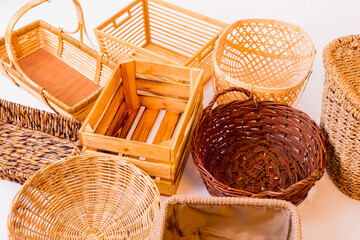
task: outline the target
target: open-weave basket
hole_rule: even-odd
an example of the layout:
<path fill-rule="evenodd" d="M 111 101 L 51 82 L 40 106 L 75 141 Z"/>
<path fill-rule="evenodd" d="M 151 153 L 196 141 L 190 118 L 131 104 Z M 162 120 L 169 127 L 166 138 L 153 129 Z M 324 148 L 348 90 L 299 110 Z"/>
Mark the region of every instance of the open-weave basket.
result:
<path fill-rule="evenodd" d="M 8 218 L 8 227 L 9 239 L 77 239 L 96 240 L 119 239 L 149 239 L 151 235 L 153 224 L 159 210 L 160 196 L 155 184 L 147 174 L 132 164 L 125 161 L 114 160 L 110 157 L 85 154 L 58 161 L 42 169 L 26 182 L 14 198 Z"/>
<path fill-rule="evenodd" d="M 61 158 L 74 155 L 79 153 L 78 142 L 78 132 L 81 125 L 80 121 L 26 106 L 4 100 L 0 100 L 0 179 L 3 179 L 22 184 L 37 171 L 42 167 Z"/>
<path fill-rule="evenodd" d="M 322 101 L 321 124 L 321 128 L 324 132 L 327 149 L 329 154 L 329 158 L 327 166 L 327 171 L 336 186 L 344 193 L 354 199 L 360 200 L 360 153 L 359 149 L 360 143 L 360 93 L 359 89 L 360 77 L 360 35 L 352 35 L 338 38 L 326 46 L 323 53 L 323 57 L 325 72 L 325 78 Z"/>
<path fill-rule="evenodd" d="M 239 20 L 226 28 L 219 38 L 215 46 L 214 53 L 214 71 L 215 75 L 214 84 L 214 92 L 231 87 L 242 87 L 252 91 L 260 100 L 270 100 L 291 105 L 298 99 L 300 99 L 302 93 L 310 76 L 315 54 L 315 49 L 311 39 L 306 32 L 299 27 L 291 24 L 275 20 L 257 19 Z M 218 100 L 223 103 L 243 97 L 236 93 L 229 93 Z"/>
<path fill-rule="evenodd" d="M 192 154 L 194 162 L 200 173 L 210 194 L 214 196 L 244 196 L 262 198 L 274 198 L 286 200 L 299 205 L 306 197 L 309 190 L 323 175 L 326 162 L 326 153 L 323 135 L 316 123 L 304 113 L 287 105 L 266 101 L 259 101 L 250 91 L 240 88 L 229 88 L 216 94 L 209 105 L 205 108 L 192 139 Z M 217 99 L 223 95 L 235 91 L 242 92 L 247 96 L 248 100 L 236 100 L 213 108 Z"/>
<path fill-rule="evenodd" d="M 301 240 L 301 227 L 299 214 L 296 207 L 292 204 L 286 201 L 270 199 L 208 197 L 173 196 L 165 201 L 160 210 L 153 233 L 152 240 L 166 240 L 191 239 L 214 240 L 226 239 L 229 240 L 248 239 L 287 240 Z"/>

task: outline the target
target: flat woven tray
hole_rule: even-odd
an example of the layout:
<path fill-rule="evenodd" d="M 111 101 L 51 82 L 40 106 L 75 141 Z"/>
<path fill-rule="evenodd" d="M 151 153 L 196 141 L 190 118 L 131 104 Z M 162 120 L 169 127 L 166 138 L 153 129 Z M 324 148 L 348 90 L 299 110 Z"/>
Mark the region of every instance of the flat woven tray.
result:
<path fill-rule="evenodd" d="M 4 100 L 0 100 L 0 179 L 3 179 L 22 184 L 37 171 L 42 167 L 61 158 L 79 153 L 78 142 L 78 130 L 81 126 L 81 122 L 74 119 L 67 118 L 62 116 L 11 102 Z"/>

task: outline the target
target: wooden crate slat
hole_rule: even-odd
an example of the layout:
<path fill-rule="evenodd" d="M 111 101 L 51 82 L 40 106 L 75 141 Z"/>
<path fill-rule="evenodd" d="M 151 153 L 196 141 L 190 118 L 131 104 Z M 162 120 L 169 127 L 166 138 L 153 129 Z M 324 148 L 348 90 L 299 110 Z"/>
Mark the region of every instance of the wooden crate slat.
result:
<path fill-rule="evenodd" d="M 180 113 L 167 111 L 165 114 L 165 115 L 162 122 L 153 141 L 153 144 L 158 144 L 165 141 L 170 140 L 173 134 L 175 128 L 177 124 L 179 119 Z"/>

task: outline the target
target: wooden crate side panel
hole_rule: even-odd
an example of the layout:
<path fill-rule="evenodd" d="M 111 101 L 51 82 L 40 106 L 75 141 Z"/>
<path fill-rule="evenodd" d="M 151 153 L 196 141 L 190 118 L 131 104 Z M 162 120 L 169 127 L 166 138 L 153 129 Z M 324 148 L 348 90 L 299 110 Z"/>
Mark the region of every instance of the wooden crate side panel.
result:
<path fill-rule="evenodd" d="M 143 106 L 154 109 L 163 109 L 169 111 L 173 111 L 178 112 L 180 113 L 185 111 L 187 105 L 187 101 L 185 100 L 174 98 L 159 96 L 152 95 L 148 94 L 139 93 L 140 103 Z"/>
<path fill-rule="evenodd" d="M 137 157 L 143 157 L 147 159 L 154 159 L 165 162 L 169 162 L 170 156 L 170 151 L 169 147 L 161 146 L 162 145 L 149 144 L 115 137 L 105 136 L 87 132 L 82 132 L 82 142 L 85 146 L 99 149 L 123 154 L 128 155 L 133 155 Z"/>
<path fill-rule="evenodd" d="M 196 53 L 209 41 L 221 31 L 223 23 L 218 25 L 208 21 L 211 19 L 201 15 L 167 3 L 162 1 L 149 1 L 149 12 L 150 26 L 152 42 L 185 56 L 190 57 Z"/>
<path fill-rule="evenodd" d="M 176 84 L 172 83 L 162 82 L 155 80 L 151 80 L 147 78 L 143 79 L 141 78 L 137 78 L 136 81 L 136 86 L 137 90 L 139 90 L 151 93 L 156 95 L 168 97 L 174 97 L 182 99 L 188 100 L 190 95 L 190 89 L 189 85 L 185 84 Z"/>

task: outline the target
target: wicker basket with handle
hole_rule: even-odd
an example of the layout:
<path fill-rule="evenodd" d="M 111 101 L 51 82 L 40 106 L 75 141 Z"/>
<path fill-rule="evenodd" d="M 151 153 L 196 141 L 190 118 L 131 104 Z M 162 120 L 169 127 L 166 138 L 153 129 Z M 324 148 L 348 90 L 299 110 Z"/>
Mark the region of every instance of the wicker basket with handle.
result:
<path fill-rule="evenodd" d="M 360 136 L 360 97 L 359 93 L 360 73 L 360 35 L 352 35 L 338 38 L 333 41 L 326 46 L 323 53 L 323 57 L 325 72 L 325 78 L 322 102 L 321 121 L 320 126 L 324 132 L 329 158 L 327 167 L 327 171 L 336 186 L 344 193 L 350 197 L 355 199 L 360 200 L 360 154 L 359 150 Z"/>
<path fill-rule="evenodd" d="M 111 76 L 116 65 L 115 63 L 96 51 L 83 44 L 83 35 L 88 36 L 85 27 L 82 9 L 77 0 L 73 0 L 77 11 L 78 19 L 78 27 L 76 31 L 72 32 L 67 32 L 60 28 L 56 28 L 41 20 L 33 22 L 15 31 L 14 30 L 15 25 L 24 14 L 33 8 L 47 1 L 48 0 L 32 0 L 17 11 L 10 21 L 5 33 L 5 37 L 0 39 L 0 71 L 17 85 L 29 92 L 42 101 L 49 105 L 54 111 L 67 116 L 83 120 L 97 98 L 102 88 Z M 80 41 L 79 41 L 67 35 L 80 32 Z"/>
<path fill-rule="evenodd" d="M 198 124 L 192 139 L 192 156 L 210 194 L 214 196 L 244 196 L 262 198 L 274 198 L 286 200 L 299 205 L 306 197 L 309 190 L 323 175 L 326 162 L 326 153 L 323 135 L 316 123 L 304 113 L 287 105 L 266 101 L 259 101 L 250 91 L 240 88 L 232 88 L 218 92 L 206 108 Z M 248 100 L 236 100 L 213 108 L 217 99 L 223 95 L 235 91 L 243 93 L 247 96 Z"/>
<path fill-rule="evenodd" d="M 75 119 L 64 117 L 60 115 L 25 106 L 4 100 L 0 100 L 0 179 L 3 179 L 22 184 L 42 167 L 61 158 L 74 155 L 80 153 L 78 138 L 78 132 L 82 123 Z"/>
<path fill-rule="evenodd" d="M 96 240 L 119 239 L 137 239 L 142 240 L 150 238 L 152 228 L 160 206 L 160 195 L 154 183 L 146 173 L 128 162 L 115 160 L 111 157 L 101 157 L 87 154 L 83 154 L 58 161 L 43 168 L 25 183 L 14 198 L 8 218 L 8 227 L 9 239 L 79 239 Z"/>
<path fill-rule="evenodd" d="M 206 240 L 225 239 L 229 240 L 248 239 L 259 239 L 276 240 L 280 239 L 293 240 L 301 240 L 301 227 L 299 214 L 296 207 L 290 203 L 285 201 L 269 199 L 236 198 L 210 197 L 172 196 L 163 204 L 156 222 L 152 239 L 155 240 L 201 239 Z"/>
<path fill-rule="evenodd" d="M 291 105 L 296 104 L 296 100 L 299 100 L 310 76 L 315 54 L 315 49 L 311 39 L 307 33 L 299 27 L 291 24 L 275 20 L 257 19 L 239 20 L 225 29 L 220 36 L 214 48 L 214 71 L 215 75 L 214 84 L 214 91 L 217 92 L 230 87 L 242 87 L 252 91 L 260 100 L 270 100 Z M 233 92 L 226 95 L 219 99 L 219 102 L 223 103 L 243 96 Z"/>

